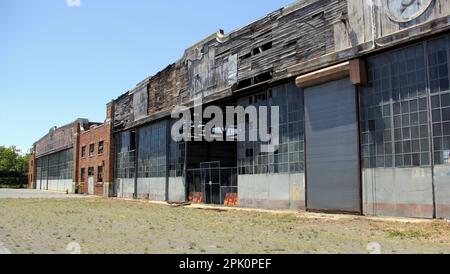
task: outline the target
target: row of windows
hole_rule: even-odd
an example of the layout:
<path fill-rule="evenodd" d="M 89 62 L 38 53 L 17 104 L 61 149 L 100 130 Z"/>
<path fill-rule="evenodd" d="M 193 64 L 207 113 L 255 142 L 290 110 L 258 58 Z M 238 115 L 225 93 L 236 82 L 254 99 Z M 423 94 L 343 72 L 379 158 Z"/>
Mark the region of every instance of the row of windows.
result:
<path fill-rule="evenodd" d="M 185 153 L 185 143 L 178 143 L 172 140 L 167 134 L 167 128 L 168 124 L 166 121 L 154 124 L 143 127 L 138 130 L 139 141 L 137 147 L 135 142 L 136 134 L 134 131 L 123 132 L 116 135 L 116 178 L 133 178 L 137 175 L 140 178 L 147 178 L 166 177 L 168 169 L 170 177 L 181 177 L 183 173 Z M 168 149 L 167 146 L 167 137 L 170 139 Z M 136 159 L 137 161 L 137 172 L 136 169 Z"/>
<path fill-rule="evenodd" d="M 434 160 L 434 164 L 449 164 L 450 146 L 450 115 L 449 60 L 449 38 L 445 37 L 424 44 L 420 44 L 378 56 L 373 57 L 368 59 L 368 84 L 361 89 L 360 98 L 360 121 L 363 164 L 364 168 L 392 167 L 430 166 Z"/>
<path fill-rule="evenodd" d="M 138 162 L 138 178 L 147 178 L 166 177 L 167 160 L 166 155 L 166 140 L 167 124 L 165 121 L 143 127 L 139 129 Z"/>
<path fill-rule="evenodd" d="M 56 153 L 39 158 L 36 161 L 36 180 L 65 180 L 72 179 L 73 155 L 73 149 L 70 149 L 62 151 Z"/>
<path fill-rule="evenodd" d="M 125 131 L 127 132 L 122 132 L 115 135 L 116 167 L 116 178 L 124 179 L 131 178 L 135 177 L 135 131 Z"/>
<path fill-rule="evenodd" d="M 104 152 L 104 141 L 100 141 L 98 144 L 98 148 L 97 153 L 98 155 L 102 155 Z M 93 157 L 95 153 L 95 144 L 90 144 L 89 147 L 89 157 Z M 82 146 L 81 151 L 81 157 L 84 158 L 86 157 L 86 146 Z"/>
<path fill-rule="evenodd" d="M 242 142 L 238 142 L 238 170 L 239 174 L 291 173 L 301 173 L 305 171 L 304 162 L 304 125 L 303 102 L 302 91 L 296 87 L 293 83 L 283 85 L 279 86 L 257 95 L 246 98 L 240 100 L 239 104 L 245 106 L 251 105 L 256 107 L 263 106 L 269 107 L 269 116 L 271 106 L 278 106 L 280 116 L 279 131 L 279 135 L 280 144 L 274 153 L 266 153 L 261 151 L 261 145 L 266 144 L 263 142 L 254 142 L 248 141 Z M 247 136 L 254 129 L 252 121 L 247 120 L 246 129 Z M 275 125 L 271 125 L 271 118 L 268 116 L 268 129 Z"/>
<path fill-rule="evenodd" d="M 450 35 L 445 39 L 439 39 L 429 45 L 430 49 L 428 55 L 430 70 L 430 82 L 432 127 L 433 139 L 433 155 L 434 163 L 438 165 L 446 164 L 450 164 L 450 90 L 449 83 Z"/>
<path fill-rule="evenodd" d="M 118 153 L 116 156 L 116 178 L 127 179 L 136 177 L 135 176 L 135 151 L 133 150 L 134 151 L 124 152 Z"/>

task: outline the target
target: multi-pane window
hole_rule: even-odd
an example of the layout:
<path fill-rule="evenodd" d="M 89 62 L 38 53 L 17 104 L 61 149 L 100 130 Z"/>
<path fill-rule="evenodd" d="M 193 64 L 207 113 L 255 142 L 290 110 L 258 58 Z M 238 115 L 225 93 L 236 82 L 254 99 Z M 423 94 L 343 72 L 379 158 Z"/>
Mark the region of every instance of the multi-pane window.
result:
<path fill-rule="evenodd" d="M 167 158 L 166 157 L 166 140 L 167 122 L 164 121 L 143 127 L 139 129 L 139 141 L 138 164 L 138 177 L 141 178 L 166 177 Z"/>
<path fill-rule="evenodd" d="M 133 178 L 135 177 L 135 145 L 134 147 L 135 142 L 134 140 L 135 136 L 134 132 L 130 131 L 125 131 L 127 132 L 122 132 L 115 135 L 116 155 L 116 178 L 122 179 Z"/>
<path fill-rule="evenodd" d="M 89 156 L 92 157 L 94 156 L 95 146 L 94 144 L 90 144 L 89 147 Z"/>
<path fill-rule="evenodd" d="M 80 173 L 80 178 L 81 182 L 85 182 L 86 178 L 85 168 L 81 168 Z"/>
<path fill-rule="evenodd" d="M 103 154 L 104 152 L 104 141 L 100 141 L 98 145 L 98 154 Z"/>
<path fill-rule="evenodd" d="M 185 149 L 186 147 L 184 142 L 175 142 L 170 136 L 170 149 L 169 154 L 170 152 L 169 161 L 169 176 L 172 177 L 179 177 L 183 176 L 183 172 L 185 160 Z"/>
<path fill-rule="evenodd" d="M 86 146 L 83 146 L 81 149 L 81 156 L 83 159 L 86 155 Z"/>
<path fill-rule="evenodd" d="M 280 144 L 277 151 L 271 153 L 266 153 L 261 151 L 262 141 L 252 142 L 248 139 L 250 130 L 258 130 L 258 121 L 251 121 L 246 117 L 246 130 L 247 138 L 245 142 L 238 142 L 238 160 L 239 174 L 289 173 L 300 173 L 304 172 L 304 125 L 303 102 L 303 94 L 301 90 L 296 87 L 294 83 L 289 83 L 272 88 L 265 92 L 252 96 L 247 97 L 239 100 L 239 104 L 245 107 L 251 105 L 258 107 L 261 106 L 268 106 L 269 117 L 267 117 L 269 132 L 271 127 L 277 126 L 276 124 L 271 125 L 270 106 L 278 106 L 280 117 L 279 124 Z"/>
<path fill-rule="evenodd" d="M 41 180 L 46 181 L 49 179 L 48 176 L 49 161 L 48 156 L 45 156 L 41 158 L 42 163 L 41 170 Z"/>
<path fill-rule="evenodd" d="M 37 174 L 41 180 L 63 180 L 72 179 L 73 148 L 69 149 L 58 152 L 39 158 L 40 170 L 40 174 Z"/>
<path fill-rule="evenodd" d="M 94 175 L 94 168 L 93 167 L 89 167 L 88 170 L 88 177 L 93 177 Z"/>
<path fill-rule="evenodd" d="M 103 182 L 103 166 L 98 166 L 97 171 L 97 182 L 99 183 Z"/>
<path fill-rule="evenodd" d="M 48 176 L 49 180 L 58 180 L 59 178 L 59 155 L 57 154 L 53 154 L 48 156 L 48 161 L 49 165 L 48 172 Z"/>
<path fill-rule="evenodd" d="M 361 88 L 360 100 L 361 139 L 363 163 L 363 167 L 368 168 L 430 166 L 432 162 L 431 155 L 435 164 L 449 164 L 450 148 L 450 117 L 449 50 L 450 46 L 449 36 L 377 56 L 368 59 L 368 84 Z"/>
<path fill-rule="evenodd" d="M 363 164 L 365 168 L 426 166 L 430 165 L 430 149 L 428 119 L 428 102 L 426 86 L 426 70 L 424 49 L 423 44 L 370 58 L 368 62 L 368 84 L 361 89 L 360 102 L 361 137 Z"/>
<path fill-rule="evenodd" d="M 450 36 L 444 38 L 438 39 L 428 43 L 428 58 L 430 85 L 430 89 L 432 118 L 434 162 L 437 165 L 450 164 L 450 99 L 449 76 L 449 61 Z"/>

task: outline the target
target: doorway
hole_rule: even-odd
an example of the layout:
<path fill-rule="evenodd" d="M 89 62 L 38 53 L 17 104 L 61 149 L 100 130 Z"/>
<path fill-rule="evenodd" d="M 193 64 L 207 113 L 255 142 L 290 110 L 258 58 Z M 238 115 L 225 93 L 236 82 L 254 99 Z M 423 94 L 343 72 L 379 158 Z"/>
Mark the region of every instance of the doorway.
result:
<path fill-rule="evenodd" d="M 306 134 L 306 180 L 307 206 L 308 210 L 362 213 L 361 202 L 361 179 L 359 161 L 359 150 L 356 95 L 356 90 L 348 78 L 304 89 L 306 122 L 305 126 Z"/>
<path fill-rule="evenodd" d="M 238 186 L 237 181 L 237 168 L 229 167 L 221 167 L 221 163 L 218 161 L 213 162 L 208 162 L 200 163 L 200 168 L 188 169 L 186 176 L 188 184 L 187 186 L 189 195 L 188 200 L 191 202 L 220 205 L 237 205 Z"/>
<path fill-rule="evenodd" d="M 94 178 L 94 168 L 89 168 L 88 171 L 88 194 L 90 195 L 94 195 L 94 183 L 95 185 Z"/>

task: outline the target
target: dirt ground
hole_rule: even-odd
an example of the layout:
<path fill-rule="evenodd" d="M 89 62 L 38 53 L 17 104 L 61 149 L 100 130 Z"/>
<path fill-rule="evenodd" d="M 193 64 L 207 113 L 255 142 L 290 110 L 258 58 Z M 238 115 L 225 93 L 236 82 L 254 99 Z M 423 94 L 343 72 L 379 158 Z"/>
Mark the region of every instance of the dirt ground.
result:
<path fill-rule="evenodd" d="M 188 253 L 208 254 L 269 253 L 368 253 L 368 248 L 383 253 L 450 253 L 450 224 L 446 221 L 394 220 L 375 219 L 351 216 L 338 217 L 330 215 L 302 213 L 275 213 L 260 211 L 233 210 L 227 211 L 179 207 L 138 202 L 93 198 L 91 199 L 0 199 L 0 253 L 7 251 L 13 253 L 68 253 L 68 243 L 75 242 L 79 244 L 82 253 L 146 253 L 150 254 L 169 253 L 183 254 Z"/>

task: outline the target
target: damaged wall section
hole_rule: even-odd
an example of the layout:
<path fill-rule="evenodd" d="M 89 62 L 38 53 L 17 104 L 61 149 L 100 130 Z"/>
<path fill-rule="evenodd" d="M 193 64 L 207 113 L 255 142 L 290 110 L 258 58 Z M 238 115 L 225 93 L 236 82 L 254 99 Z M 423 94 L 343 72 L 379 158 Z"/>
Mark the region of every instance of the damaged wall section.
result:
<path fill-rule="evenodd" d="M 342 14 L 347 14 L 347 1 L 337 0 L 311 0 L 296 3 L 283 9 L 278 10 L 255 22 L 226 35 L 220 31 L 209 36 L 187 49 L 180 60 L 138 84 L 138 88 L 147 86 L 148 106 L 148 117 L 142 120 L 143 108 L 139 107 L 139 117 L 136 117 L 136 107 L 141 106 L 146 96 L 135 97 L 138 93 L 129 92 L 115 100 L 116 112 L 114 130 L 118 131 L 138 126 L 170 115 L 174 106 L 181 105 L 192 106 L 192 100 L 202 97 L 204 103 L 211 102 L 232 95 L 232 92 L 244 89 L 264 83 L 269 83 L 290 77 L 287 68 L 298 63 L 334 52 L 334 25 L 341 23 Z"/>

